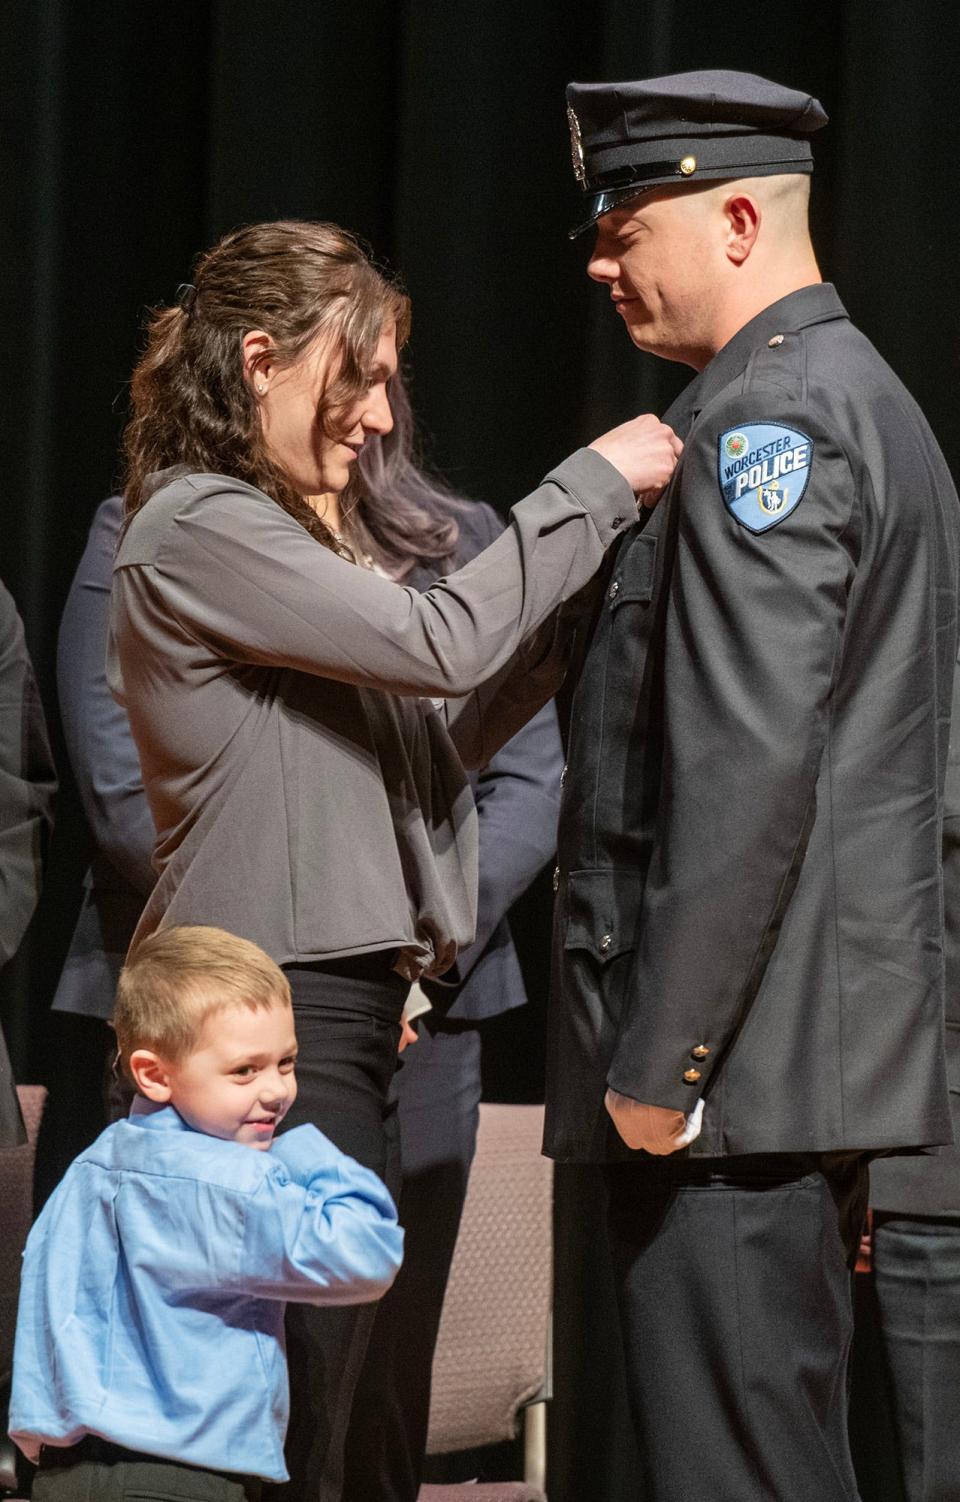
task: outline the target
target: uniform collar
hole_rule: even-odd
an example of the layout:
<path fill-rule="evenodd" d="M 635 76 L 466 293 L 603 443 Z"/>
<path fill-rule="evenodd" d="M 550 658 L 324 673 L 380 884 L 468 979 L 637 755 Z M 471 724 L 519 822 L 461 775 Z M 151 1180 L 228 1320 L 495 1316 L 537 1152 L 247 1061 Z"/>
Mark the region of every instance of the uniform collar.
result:
<path fill-rule="evenodd" d="M 680 398 L 693 417 L 745 369 L 754 350 L 778 334 L 796 332 L 819 323 L 849 318 L 833 284 L 817 283 L 800 289 L 771 304 L 737 332 L 715 356 Z"/>

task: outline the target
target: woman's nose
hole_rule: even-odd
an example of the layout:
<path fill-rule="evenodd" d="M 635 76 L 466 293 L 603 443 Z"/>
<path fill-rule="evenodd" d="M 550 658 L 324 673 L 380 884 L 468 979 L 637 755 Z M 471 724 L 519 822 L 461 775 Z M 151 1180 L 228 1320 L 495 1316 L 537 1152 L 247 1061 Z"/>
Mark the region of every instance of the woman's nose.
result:
<path fill-rule="evenodd" d="M 372 434 L 384 435 L 390 432 L 395 424 L 385 386 L 373 393 L 365 408 L 362 419 L 362 423 L 365 431 Z"/>

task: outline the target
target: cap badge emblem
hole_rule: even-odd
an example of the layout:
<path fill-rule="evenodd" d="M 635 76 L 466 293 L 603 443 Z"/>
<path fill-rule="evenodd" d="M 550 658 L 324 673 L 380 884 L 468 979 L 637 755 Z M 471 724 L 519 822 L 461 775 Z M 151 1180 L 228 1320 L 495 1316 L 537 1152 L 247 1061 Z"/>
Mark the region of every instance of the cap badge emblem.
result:
<path fill-rule="evenodd" d="M 571 155 L 573 170 L 579 184 L 584 187 L 586 183 L 586 174 L 583 147 L 580 126 L 576 113 L 572 107 L 568 105 L 566 113 L 570 135 Z"/>
<path fill-rule="evenodd" d="M 682 175 L 688 176 L 694 173 L 697 167 L 697 160 L 695 156 L 691 155 L 686 155 L 679 161 L 679 170 Z"/>

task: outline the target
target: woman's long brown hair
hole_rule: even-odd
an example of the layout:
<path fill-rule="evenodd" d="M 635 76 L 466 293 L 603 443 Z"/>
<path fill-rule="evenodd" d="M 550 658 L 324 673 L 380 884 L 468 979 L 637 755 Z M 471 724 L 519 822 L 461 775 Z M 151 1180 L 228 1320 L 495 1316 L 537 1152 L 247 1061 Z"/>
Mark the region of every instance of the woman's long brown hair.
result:
<path fill-rule="evenodd" d="M 300 221 L 280 221 L 243 227 L 223 237 L 196 265 L 193 284 L 177 304 L 155 311 L 148 326 L 146 347 L 131 382 L 132 415 L 125 434 L 125 516 L 129 519 L 147 500 L 149 475 L 173 466 L 236 477 L 266 492 L 327 546 L 337 546 L 331 533 L 267 455 L 256 403 L 244 370 L 242 340 L 249 331 L 262 328 L 272 339 L 271 362 L 292 365 L 320 335 L 331 337 L 342 354 L 336 377 L 324 392 L 320 420 L 332 436 L 343 413 L 366 385 L 383 326 L 396 323 L 398 348 L 408 337 L 410 318 L 407 296 L 374 266 L 356 239 L 335 225 Z"/>

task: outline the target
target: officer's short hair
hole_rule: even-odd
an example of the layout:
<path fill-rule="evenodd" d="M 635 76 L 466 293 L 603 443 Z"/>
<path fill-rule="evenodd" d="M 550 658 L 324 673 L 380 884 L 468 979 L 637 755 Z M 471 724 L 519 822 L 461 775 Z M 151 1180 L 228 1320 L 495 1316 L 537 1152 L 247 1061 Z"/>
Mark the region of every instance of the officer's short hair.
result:
<path fill-rule="evenodd" d="M 125 1068 L 133 1051 L 144 1047 L 172 1063 L 180 1060 L 196 1043 L 206 1020 L 213 1012 L 235 1004 L 254 1010 L 292 1003 L 289 982 L 282 971 L 257 944 L 212 926 L 178 925 L 159 930 L 139 944 L 123 968 L 119 977 L 113 1021 L 120 1056 Z"/>

